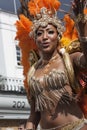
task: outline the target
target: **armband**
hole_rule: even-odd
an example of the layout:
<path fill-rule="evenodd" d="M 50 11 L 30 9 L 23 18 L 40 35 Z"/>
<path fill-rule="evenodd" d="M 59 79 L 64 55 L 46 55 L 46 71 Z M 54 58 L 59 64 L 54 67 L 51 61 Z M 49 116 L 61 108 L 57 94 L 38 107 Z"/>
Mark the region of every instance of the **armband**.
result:
<path fill-rule="evenodd" d="M 87 42 L 87 37 L 79 37 L 79 40 L 82 42 Z"/>

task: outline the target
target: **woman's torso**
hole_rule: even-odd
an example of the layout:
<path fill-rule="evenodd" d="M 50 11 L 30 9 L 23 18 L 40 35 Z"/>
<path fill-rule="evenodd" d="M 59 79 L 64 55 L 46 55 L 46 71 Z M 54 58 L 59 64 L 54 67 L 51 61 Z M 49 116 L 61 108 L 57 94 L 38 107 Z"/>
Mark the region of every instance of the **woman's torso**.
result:
<path fill-rule="evenodd" d="M 71 122 L 76 121 L 81 118 L 83 117 L 83 115 L 75 99 L 75 95 L 74 95 L 70 86 L 65 68 L 63 61 L 60 55 L 56 56 L 52 59 L 46 64 L 39 64 L 39 66 L 37 66 L 34 74 L 30 81 L 31 89 L 32 94 L 35 96 L 36 105 L 35 106 L 36 111 L 41 111 L 41 127 L 44 128 L 52 128 L 57 126 L 61 126 L 64 124 Z"/>

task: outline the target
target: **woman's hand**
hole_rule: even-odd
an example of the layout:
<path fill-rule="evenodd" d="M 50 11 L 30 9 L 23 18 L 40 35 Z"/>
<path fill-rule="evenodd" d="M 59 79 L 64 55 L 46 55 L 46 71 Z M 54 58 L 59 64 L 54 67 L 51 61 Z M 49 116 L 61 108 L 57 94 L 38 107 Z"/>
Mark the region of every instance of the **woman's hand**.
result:
<path fill-rule="evenodd" d="M 74 11 L 75 16 L 78 16 L 80 14 L 84 14 L 84 10 L 86 5 L 86 0 L 74 0 L 72 3 L 73 13 Z"/>
<path fill-rule="evenodd" d="M 79 36 L 82 37 L 87 37 L 87 14 L 84 14 L 84 9 L 85 9 L 87 4 L 87 0 L 74 0 L 72 3 L 72 7 L 75 18 L 74 18 L 76 25 L 76 26 L 78 30 Z"/>

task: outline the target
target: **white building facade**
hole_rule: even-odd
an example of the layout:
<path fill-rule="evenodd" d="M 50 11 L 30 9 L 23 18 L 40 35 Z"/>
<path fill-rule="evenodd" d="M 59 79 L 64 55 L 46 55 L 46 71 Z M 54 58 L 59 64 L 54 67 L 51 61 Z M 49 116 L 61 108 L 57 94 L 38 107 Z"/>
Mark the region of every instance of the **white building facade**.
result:
<path fill-rule="evenodd" d="M 27 100 L 23 82 L 24 77 L 23 74 L 23 66 L 21 66 L 20 60 L 21 56 L 21 52 L 18 46 L 18 41 L 15 40 L 16 33 L 16 29 L 15 25 L 14 25 L 17 19 L 17 15 L 5 12 L 0 11 L 0 118 L 1 120 L 10 119 L 15 120 L 22 119 L 26 119 L 29 117 L 29 113 L 30 107 Z"/>

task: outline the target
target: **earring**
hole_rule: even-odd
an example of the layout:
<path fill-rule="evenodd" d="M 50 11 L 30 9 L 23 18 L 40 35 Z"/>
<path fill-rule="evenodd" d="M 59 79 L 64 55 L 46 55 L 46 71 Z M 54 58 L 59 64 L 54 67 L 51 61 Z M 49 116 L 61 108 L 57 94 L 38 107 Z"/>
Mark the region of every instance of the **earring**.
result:
<path fill-rule="evenodd" d="M 57 37 L 58 41 L 61 39 L 61 35 L 59 33 Z"/>

